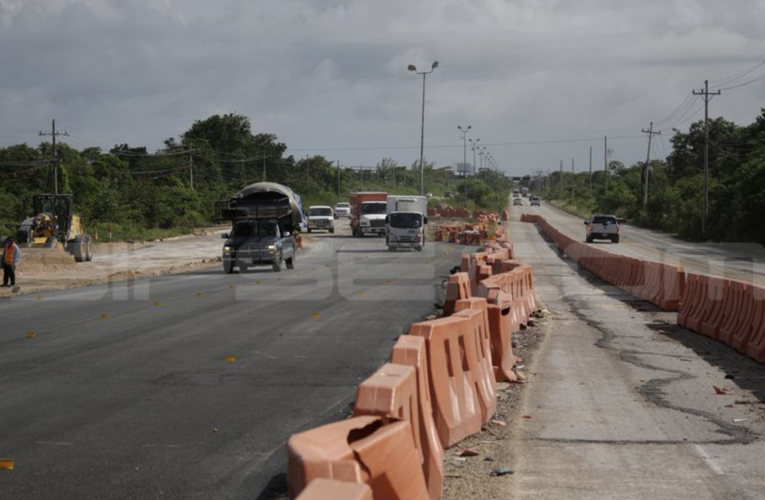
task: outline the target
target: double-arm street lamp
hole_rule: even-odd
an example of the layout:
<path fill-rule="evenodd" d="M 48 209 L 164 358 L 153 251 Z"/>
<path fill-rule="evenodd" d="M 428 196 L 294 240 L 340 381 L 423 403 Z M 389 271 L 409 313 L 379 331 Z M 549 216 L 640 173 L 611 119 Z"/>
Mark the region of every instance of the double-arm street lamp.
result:
<path fill-rule="evenodd" d="M 422 110 L 421 133 L 420 162 L 420 195 L 424 195 L 424 134 L 425 101 L 425 89 L 426 75 L 432 73 L 439 67 L 439 61 L 434 61 L 430 71 L 418 71 L 415 65 L 411 64 L 408 66 L 408 70 L 422 76 L 423 77 L 422 94 Z"/>
<path fill-rule="evenodd" d="M 466 145 L 467 143 L 466 138 L 468 131 L 473 127 L 469 125 L 465 128 L 458 125 L 457 127 L 463 135 L 463 167 L 466 177 L 468 173 L 467 167 L 466 152 Z"/>

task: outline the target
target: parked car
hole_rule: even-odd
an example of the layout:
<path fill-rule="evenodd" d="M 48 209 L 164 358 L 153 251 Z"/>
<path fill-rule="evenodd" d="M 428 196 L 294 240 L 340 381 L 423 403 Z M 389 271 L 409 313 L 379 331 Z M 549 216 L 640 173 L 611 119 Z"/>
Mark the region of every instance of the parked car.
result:
<path fill-rule="evenodd" d="M 536 196 L 532 196 L 530 200 L 530 205 L 531 207 L 538 206 L 536 207 L 541 207 L 541 202 L 540 198 Z"/>
<path fill-rule="evenodd" d="M 326 230 L 334 234 L 334 217 L 332 208 L 328 206 L 310 206 L 308 210 L 308 234 L 313 230 Z"/>
<path fill-rule="evenodd" d="M 513 206 L 523 206 L 523 202 L 521 198 L 517 197 L 513 199 Z"/>
<path fill-rule="evenodd" d="M 599 214 L 594 216 L 589 220 L 585 220 L 584 223 L 587 227 L 586 232 L 586 241 L 589 243 L 596 239 L 610 239 L 614 244 L 619 243 L 620 231 L 620 227 L 616 217 L 613 215 L 605 215 Z"/>
<path fill-rule="evenodd" d="M 351 218 L 351 210 L 350 203 L 346 202 L 338 202 L 334 208 L 334 215 L 335 219 L 342 217 Z"/>

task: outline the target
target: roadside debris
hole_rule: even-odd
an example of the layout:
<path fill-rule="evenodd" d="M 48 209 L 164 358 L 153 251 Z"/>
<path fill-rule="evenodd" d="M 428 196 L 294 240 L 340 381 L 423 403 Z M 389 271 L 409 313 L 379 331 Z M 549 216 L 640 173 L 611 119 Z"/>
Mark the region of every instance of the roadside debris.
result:
<path fill-rule="evenodd" d="M 728 393 L 723 389 L 719 387 L 713 385 L 714 390 L 717 395 L 728 395 Z"/>
<path fill-rule="evenodd" d="M 491 476 L 497 477 L 512 474 L 514 474 L 514 470 L 508 467 L 498 467 L 500 468 L 496 468 L 491 471 Z"/>

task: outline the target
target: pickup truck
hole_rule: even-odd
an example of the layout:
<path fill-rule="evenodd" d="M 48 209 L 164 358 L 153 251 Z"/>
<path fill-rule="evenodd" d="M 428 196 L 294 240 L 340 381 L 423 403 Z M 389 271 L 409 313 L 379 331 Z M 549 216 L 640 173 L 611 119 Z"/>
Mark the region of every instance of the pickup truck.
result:
<path fill-rule="evenodd" d="M 249 267 L 260 265 L 271 265 L 274 272 L 281 271 L 283 262 L 288 269 L 293 269 L 296 250 L 296 244 L 295 237 L 288 231 L 282 231 L 277 220 L 263 220 L 245 219 L 234 223 L 231 233 L 223 233 L 222 238 L 226 239 L 223 249 L 222 259 L 225 273 L 232 273 L 236 266 L 240 272 L 246 272 Z"/>
<path fill-rule="evenodd" d="M 296 237 L 301 227 L 305 226 L 302 204 L 299 196 L 282 184 L 262 182 L 249 185 L 238 192 L 230 199 L 216 202 L 215 209 L 217 222 L 231 221 L 232 231 L 221 236 L 226 240 L 222 252 L 223 271 L 228 274 L 238 268 L 240 272 L 246 272 L 249 267 L 260 265 L 270 265 L 275 272 L 280 272 L 284 263 L 289 270 L 294 268 L 297 245 Z"/>
<path fill-rule="evenodd" d="M 588 243 L 592 243 L 596 239 L 610 239 L 614 244 L 619 243 L 620 229 L 617 219 L 614 215 L 595 215 L 589 220 L 585 220 L 584 223 L 587 227 L 585 236 Z"/>

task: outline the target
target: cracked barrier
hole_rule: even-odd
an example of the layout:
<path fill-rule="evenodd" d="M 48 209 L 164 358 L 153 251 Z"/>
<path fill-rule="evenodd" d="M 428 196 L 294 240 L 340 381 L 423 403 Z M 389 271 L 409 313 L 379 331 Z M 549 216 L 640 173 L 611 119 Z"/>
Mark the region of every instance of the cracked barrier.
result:
<path fill-rule="evenodd" d="M 419 406 L 419 421 L 415 425 L 419 425 L 419 434 L 420 440 L 417 444 L 422 455 L 422 466 L 425 479 L 431 500 L 438 500 L 442 495 L 444 474 L 443 469 L 444 450 L 439 439 L 433 418 L 433 408 L 431 399 L 429 375 L 427 365 L 426 347 L 424 338 L 408 335 L 401 335 L 392 349 L 391 358 L 392 363 L 414 367 L 416 372 L 417 388 L 417 402 Z"/>
<path fill-rule="evenodd" d="M 367 483 L 371 489 L 375 500 L 427 500 L 429 497 L 413 440 L 411 425 L 406 420 L 385 425 L 381 417 L 362 416 L 325 425 L 290 437 L 288 444 L 288 465 L 287 476 L 289 497 L 294 500 L 314 479 L 322 478 L 355 483 Z"/>
<path fill-rule="evenodd" d="M 373 500 L 372 491 L 366 484 L 344 482 L 318 478 L 311 482 L 308 486 L 297 498 L 297 500 Z"/>

